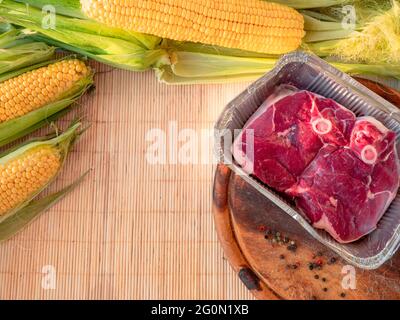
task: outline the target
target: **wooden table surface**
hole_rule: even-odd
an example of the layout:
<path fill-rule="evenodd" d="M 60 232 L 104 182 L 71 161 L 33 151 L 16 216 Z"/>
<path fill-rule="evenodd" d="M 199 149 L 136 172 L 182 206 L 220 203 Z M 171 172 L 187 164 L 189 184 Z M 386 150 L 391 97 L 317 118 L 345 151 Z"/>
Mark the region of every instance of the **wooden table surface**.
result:
<path fill-rule="evenodd" d="M 74 192 L 9 241 L 0 244 L 0 299 L 252 299 L 225 259 L 215 232 L 211 209 L 211 196 L 214 164 L 172 164 L 156 165 L 148 163 L 146 155 L 151 142 L 145 140 L 149 130 L 159 128 L 168 134 L 168 128 L 176 124 L 178 129 L 194 129 L 199 138 L 203 129 L 211 129 L 225 104 L 242 90 L 247 84 L 221 85 L 169 86 L 157 83 L 152 72 L 137 73 L 115 70 L 105 66 L 95 65 L 98 72 L 96 79 L 96 90 L 82 100 L 84 119 L 92 125 L 72 152 L 60 177 L 52 188 L 54 190 L 68 183 L 91 167 L 91 173 Z M 72 119 L 72 114 L 65 118 Z"/>

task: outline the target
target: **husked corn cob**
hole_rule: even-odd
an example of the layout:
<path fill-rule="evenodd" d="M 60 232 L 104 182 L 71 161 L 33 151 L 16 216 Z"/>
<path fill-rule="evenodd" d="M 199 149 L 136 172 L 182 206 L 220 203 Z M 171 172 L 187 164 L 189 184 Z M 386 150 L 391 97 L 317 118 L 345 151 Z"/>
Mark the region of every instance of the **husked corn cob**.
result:
<path fill-rule="evenodd" d="M 77 59 L 70 59 L 61 61 L 28 72 L 0 83 L 0 123 L 8 121 L 17 118 L 57 100 L 66 92 L 72 88 L 77 82 L 88 75 L 89 70 L 85 63 Z"/>
<path fill-rule="evenodd" d="M 88 17 L 110 26 L 154 35 L 164 38 L 180 41 L 188 41 L 271 54 L 282 54 L 295 49 L 301 44 L 301 40 L 304 35 L 304 21 L 302 15 L 293 9 L 279 4 L 256 0 L 145 0 L 141 1 L 133 0 L 81 0 L 82 10 Z"/>
<path fill-rule="evenodd" d="M 62 163 L 60 151 L 56 147 L 48 145 L 43 145 L 27 151 L 15 158 L 10 160 L 3 164 L 0 164 L 0 217 L 19 205 L 23 203 L 33 194 L 37 192 L 47 185 L 52 178 L 56 175 Z"/>

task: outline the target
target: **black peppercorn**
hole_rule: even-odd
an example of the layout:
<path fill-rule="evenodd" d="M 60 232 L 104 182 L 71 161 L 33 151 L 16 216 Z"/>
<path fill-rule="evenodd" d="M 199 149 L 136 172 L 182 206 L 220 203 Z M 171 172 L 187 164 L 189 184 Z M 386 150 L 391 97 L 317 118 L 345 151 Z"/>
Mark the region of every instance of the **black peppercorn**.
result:
<path fill-rule="evenodd" d="M 314 275 L 314 278 L 318 280 L 319 279 L 319 275 Z"/>

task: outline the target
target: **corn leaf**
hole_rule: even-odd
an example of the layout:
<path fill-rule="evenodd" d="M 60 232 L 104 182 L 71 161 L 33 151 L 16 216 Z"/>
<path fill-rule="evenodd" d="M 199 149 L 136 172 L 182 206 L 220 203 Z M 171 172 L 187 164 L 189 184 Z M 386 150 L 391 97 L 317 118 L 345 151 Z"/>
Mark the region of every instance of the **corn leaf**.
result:
<path fill-rule="evenodd" d="M 84 174 L 78 179 L 70 185 L 59 191 L 50 195 L 44 197 L 40 199 L 29 202 L 25 207 L 21 208 L 18 212 L 11 216 L 6 219 L 0 223 L 0 242 L 7 240 L 13 236 L 24 228 L 29 224 L 35 220 L 39 215 L 47 210 L 61 200 L 75 189 L 84 179 L 88 175 L 89 171 Z"/>
<path fill-rule="evenodd" d="M 164 66 L 155 70 L 156 76 L 159 81 L 166 84 L 177 85 L 203 84 L 217 84 L 224 83 L 245 82 L 249 82 L 254 80 L 258 78 L 264 74 L 241 74 L 217 76 L 215 77 L 207 76 L 195 77 L 197 76 L 189 77 L 183 77 L 176 75 L 170 66 Z"/>
<path fill-rule="evenodd" d="M 64 15 L 77 18 L 85 18 L 81 11 L 81 7 L 80 0 L 15 0 L 15 2 L 18 2 L 31 5 L 32 6 L 41 9 L 44 11 L 51 6 L 55 11 L 58 14 Z"/>
<path fill-rule="evenodd" d="M 277 60 L 276 58 L 258 58 L 240 57 L 189 52 L 178 51 L 171 54 L 171 59 L 172 63 L 171 67 L 175 75 L 182 77 L 216 77 L 237 75 L 253 73 L 263 73 L 267 70 L 271 69 L 275 64 Z"/>
<path fill-rule="evenodd" d="M 46 61 L 53 58 L 55 50 L 55 47 L 50 47 L 44 43 L 40 42 L 32 42 L 18 45 L 14 47 L 6 49 L 0 49 L 0 76 L 6 73 L 39 63 L 39 62 Z"/>
<path fill-rule="evenodd" d="M 34 42 L 27 34 L 26 30 L 17 29 L 7 23 L 0 23 L 0 76 L 5 73 L 20 69 L 24 67 L 33 65 L 43 61 L 49 60 L 53 57 L 55 49 L 42 42 Z"/>
<path fill-rule="evenodd" d="M 329 7 L 338 5 L 345 4 L 352 1 L 346 0 L 273 0 L 272 2 L 280 3 L 281 4 L 292 7 L 296 9 L 307 9 L 314 8 Z"/>

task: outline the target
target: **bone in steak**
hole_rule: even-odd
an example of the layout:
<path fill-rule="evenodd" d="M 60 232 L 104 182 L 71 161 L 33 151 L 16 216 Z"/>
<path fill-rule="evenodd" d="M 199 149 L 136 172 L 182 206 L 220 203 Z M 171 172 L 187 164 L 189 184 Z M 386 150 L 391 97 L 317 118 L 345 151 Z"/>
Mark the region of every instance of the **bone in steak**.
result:
<path fill-rule="evenodd" d="M 279 191 L 284 191 L 294 185 L 304 170 L 314 158 L 325 142 L 337 145 L 346 145 L 349 141 L 351 130 L 355 121 L 354 114 L 330 99 L 324 98 L 307 91 L 300 91 L 292 86 L 283 85 L 277 88 L 249 120 L 241 134 L 235 139 L 233 154 L 236 160 L 248 174 L 252 174 L 271 187 Z"/>
<path fill-rule="evenodd" d="M 300 91 L 286 86 L 280 88 L 273 94 L 247 123 L 244 129 L 235 141 L 233 152 L 236 160 L 248 173 L 252 174 L 271 187 L 295 198 L 296 205 L 305 216 L 310 220 L 314 227 L 326 230 L 338 241 L 344 243 L 355 241 L 375 229 L 378 222 L 396 195 L 399 187 L 399 162 L 395 145 L 396 135 L 377 120 L 370 117 L 361 117 L 356 120 L 353 113 L 329 99 L 323 98 L 307 91 Z M 247 143 L 253 139 L 255 143 L 253 147 Z M 253 155 L 245 152 L 250 150 L 254 151 Z"/>

